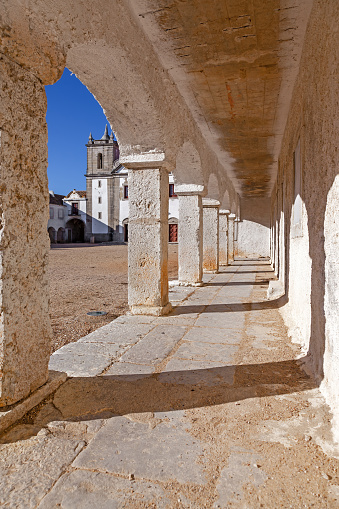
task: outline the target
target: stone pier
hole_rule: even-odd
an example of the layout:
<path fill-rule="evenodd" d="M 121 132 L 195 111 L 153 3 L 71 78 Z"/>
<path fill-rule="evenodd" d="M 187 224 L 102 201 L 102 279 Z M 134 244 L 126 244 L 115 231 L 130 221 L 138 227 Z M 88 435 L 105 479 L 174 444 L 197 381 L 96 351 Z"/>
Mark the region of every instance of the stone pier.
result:
<path fill-rule="evenodd" d="M 209 272 L 214 273 L 218 272 L 219 266 L 219 212 L 220 202 L 214 199 L 204 198 L 203 201 L 203 268 L 204 272 Z"/>
<path fill-rule="evenodd" d="M 177 185 L 176 190 L 179 200 L 179 218 L 178 243 L 179 283 L 184 285 L 193 286 L 202 286 L 203 264 L 203 218 L 202 197 L 205 193 L 204 186 L 198 185 Z"/>
<path fill-rule="evenodd" d="M 228 262 L 230 263 L 234 261 L 234 231 L 236 215 L 232 213 L 228 217 Z"/>
<path fill-rule="evenodd" d="M 158 168 L 146 168 L 145 163 L 139 166 L 137 162 L 133 164 L 126 164 L 129 170 L 129 230 L 128 267 L 129 293 L 128 298 L 130 309 L 133 314 L 163 315 L 168 313 L 171 308 L 168 298 L 168 202 L 169 198 L 168 191 L 169 182 L 167 169 L 158 163 Z"/>
<path fill-rule="evenodd" d="M 0 407 L 10 405 L 24 398 L 47 381 L 51 333 L 48 309 L 48 292 L 47 269 L 49 242 L 47 231 L 48 209 L 47 154 L 46 98 L 44 88 L 39 79 L 32 73 L 25 71 L 23 67 L 2 56 L 0 60 L 0 70 L 1 180 L 0 206 L 1 210 L 0 243 L 0 301 L 1 305 L 0 332 Z"/>
<path fill-rule="evenodd" d="M 219 210 L 219 265 L 224 266 L 228 266 L 228 216 L 231 211 L 222 209 L 223 210 Z"/>

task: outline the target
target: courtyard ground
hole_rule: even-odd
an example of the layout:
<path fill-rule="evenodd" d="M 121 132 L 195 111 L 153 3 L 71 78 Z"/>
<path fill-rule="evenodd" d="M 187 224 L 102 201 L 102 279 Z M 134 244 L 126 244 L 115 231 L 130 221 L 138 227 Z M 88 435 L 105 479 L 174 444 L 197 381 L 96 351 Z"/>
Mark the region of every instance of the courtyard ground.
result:
<path fill-rule="evenodd" d="M 57 245 L 50 250 L 49 261 L 50 307 L 50 313 L 53 336 L 52 351 L 56 350 L 67 343 L 75 341 L 85 335 L 106 324 L 127 311 L 128 289 L 128 264 L 127 245 L 82 245 L 71 244 L 67 245 Z M 177 279 L 177 244 L 169 244 L 169 279 Z M 86 315 L 90 311 L 104 311 L 108 314 L 100 318 Z"/>
<path fill-rule="evenodd" d="M 204 276 L 205 286 L 200 288 L 173 287 L 169 292 L 174 311 L 167 317 L 122 316 L 79 340 L 63 347 L 52 355 L 49 369 L 67 373 L 68 379 L 49 397 L 0 438 L 0 506 L 5 508 L 76 509 L 195 509 L 210 508 L 266 509 L 337 508 L 339 503 L 339 452 L 332 440 L 330 423 L 331 415 L 318 388 L 300 367 L 302 354 L 298 346 L 290 343 L 279 310 L 280 301 L 266 301 L 268 280 L 274 277 L 269 264 L 263 261 L 238 261 L 218 274 Z"/>

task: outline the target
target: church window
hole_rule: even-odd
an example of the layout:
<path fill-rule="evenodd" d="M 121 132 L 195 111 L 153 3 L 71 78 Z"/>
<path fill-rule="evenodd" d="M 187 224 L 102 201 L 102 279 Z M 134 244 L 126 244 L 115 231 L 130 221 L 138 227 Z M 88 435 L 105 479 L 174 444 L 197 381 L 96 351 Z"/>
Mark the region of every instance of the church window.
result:
<path fill-rule="evenodd" d="M 97 169 L 102 169 L 103 165 L 103 160 L 102 153 L 98 153 L 97 158 Z"/>
<path fill-rule="evenodd" d="M 98 219 L 102 219 L 102 212 L 98 212 Z"/>
<path fill-rule="evenodd" d="M 102 202 L 102 198 L 100 197 L 98 197 L 98 204 L 101 204 Z"/>
<path fill-rule="evenodd" d="M 128 185 L 124 185 L 124 199 L 128 199 Z"/>
<path fill-rule="evenodd" d="M 98 187 L 101 188 L 101 180 L 99 180 L 98 183 Z"/>

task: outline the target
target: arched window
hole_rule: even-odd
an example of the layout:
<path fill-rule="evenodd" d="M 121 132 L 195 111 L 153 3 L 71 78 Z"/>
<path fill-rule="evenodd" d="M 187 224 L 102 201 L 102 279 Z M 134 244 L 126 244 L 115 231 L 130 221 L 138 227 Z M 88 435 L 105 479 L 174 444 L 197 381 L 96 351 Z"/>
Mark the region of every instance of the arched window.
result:
<path fill-rule="evenodd" d="M 102 169 L 103 160 L 102 155 L 102 153 L 98 153 L 97 158 L 97 169 Z"/>

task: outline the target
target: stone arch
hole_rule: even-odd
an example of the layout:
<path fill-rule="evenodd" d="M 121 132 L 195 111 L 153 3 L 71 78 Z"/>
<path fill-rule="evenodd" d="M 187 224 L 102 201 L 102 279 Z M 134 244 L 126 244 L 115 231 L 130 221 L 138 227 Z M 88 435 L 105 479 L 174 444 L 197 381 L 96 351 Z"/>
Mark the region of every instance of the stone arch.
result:
<path fill-rule="evenodd" d="M 180 184 L 191 184 L 204 185 L 203 172 L 202 173 L 201 160 L 198 151 L 192 143 L 188 141 L 186 141 L 179 150 L 176 157 L 176 166 L 173 171 L 175 183 Z"/>
<path fill-rule="evenodd" d="M 50 237 L 50 242 L 51 244 L 55 244 L 57 241 L 57 235 L 56 231 L 53 227 L 49 227 L 48 229 L 49 239 Z"/>
<path fill-rule="evenodd" d="M 223 196 L 220 201 L 221 201 L 221 209 L 231 210 L 230 209 L 230 196 L 228 190 L 226 189 L 223 195 Z"/>
<path fill-rule="evenodd" d="M 57 232 L 57 242 L 59 243 L 63 243 L 65 240 L 65 229 L 62 227 L 60 227 Z"/>
<path fill-rule="evenodd" d="M 215 174 L 211 173 L 209 177 L 209 178 L 207 186 L 207 196 L 212 199 L 219 200 L 220 202 L 220 187 L 217 176 Z"/>
<path fill-rule="evenodd" d="M 66 227 L 67 229 L 71 230 L 72 234 L 72 237 L 71 242 L 73 243 L 80 242 L 84 242 L 85 224 L 80 218 L 75 218 L 68 221 L 67 220 Z"/>

